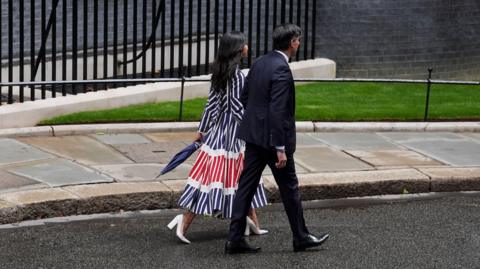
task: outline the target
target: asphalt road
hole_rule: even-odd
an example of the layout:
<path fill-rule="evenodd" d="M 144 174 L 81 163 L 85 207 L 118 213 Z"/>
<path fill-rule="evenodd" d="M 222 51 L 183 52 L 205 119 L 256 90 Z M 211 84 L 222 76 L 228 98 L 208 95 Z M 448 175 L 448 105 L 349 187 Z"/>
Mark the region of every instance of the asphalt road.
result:
<path fill-rule="evenodd" d="M 290 233 L 286 217 L 279 204 L 258 212 L 264 227 L 270 230 L 269 235 L 251 237 L 251 242 L 262 247 L 262 252 L 258 254 L 227 256 L 222 253 L 229 222 L 211 218 L 198 218 L 187 237 L 194 242 L 190 245 L 180 244 L 174 235 L 164 226 L 178 211 L 166 210 L 148 214 L 134 213 L 118 217 L 96 218 L 58 223 L 48 223 L 35 226 L 12 228 L 0 225 L 0 268 L 289 268 L 480 268 L 480 194 L 473 193 L 423 199 L 398 202 L 370 200 L 362 200 L 350 202 L 315 202 L 306 204 L 305 217 L 312 233 L 328 232 L 332 235 L 328 242 L 318 249 L 300 253 L 293 253 Z"/>

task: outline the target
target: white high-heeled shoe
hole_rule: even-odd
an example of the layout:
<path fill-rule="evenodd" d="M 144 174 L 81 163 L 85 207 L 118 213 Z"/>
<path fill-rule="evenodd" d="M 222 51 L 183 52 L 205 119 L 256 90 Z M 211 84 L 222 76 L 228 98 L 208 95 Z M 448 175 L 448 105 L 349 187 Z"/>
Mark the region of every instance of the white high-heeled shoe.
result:
<path fill-rule="evenodd" d="M 252 219 L 247 216 L 246 221 L 247 219 L 247 223 L 246 228 L 244 234 L 245 236 L 249 236 L 250 235 L 250 231 L 257 235 L 263 235 L 268 233 L 269 232 L 268 230 L 260 229 L 256 226 Z"/>
<path fill-rule="evenodd" d="M 183 235 L 183 215 L 181 214 L 179 215 L 177 215 L 167 226 L 171 231 L 176 225 L 176 236 L 184 243 L 188 244 L 192 243 Z"/>

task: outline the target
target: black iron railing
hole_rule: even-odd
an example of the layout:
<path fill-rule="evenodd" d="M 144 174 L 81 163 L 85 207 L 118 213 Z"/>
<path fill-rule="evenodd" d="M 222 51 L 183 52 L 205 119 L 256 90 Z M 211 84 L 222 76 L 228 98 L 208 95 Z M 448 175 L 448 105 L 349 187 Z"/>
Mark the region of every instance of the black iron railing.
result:
<path fill-rule="evenodd" d="M 304 28 L 304 43 L 293 61 L 315 58 L 315 47 L 316 1 L 300 0 L 213 0 L 29 0 L 0 0 L 0 54 L 1 64 L 0 81 L 17 82 L 30 81 L 29 85 L 0 87 L 0 104 L 39 99 L 106 89 L 138 82 L 137 81 L 96 84 L 89 81 L 98 79 L 163 78 L 201 75 L 209 73 L 209 66 L 215 55 L 221 33 L 232 30 L 238 30 L 246 33 L 250 50 L 249 58 L 245 60 L 244 67 L 249 67 L 253 60 L 271 49 L 271 32 L 276 25 L 286 22 L 294 23 Z M 75 80 L 80 78 L 84 83 L 36 83 L 42 81 Z"/>
<path fill-rule="evenodd" d="M 180 83 L 179 116 L 179 121 L 182 121 L 184 96 L 184 88 L 186 83 L 193 82 L 208 82 L 211 80 L 207 78 L 200 78 L 183 77 L 179 78 L 147 78 L 125 79 L 110 79 L 88 80 L 55 81 L 27 82 L 10 82 L 0 83 L 0 87 L 20 86 L 20 87 L 36 85 L 39 86 L 57 86 L 72 85 L 70 86 L 93 84 L 93 85 L 118 84 L 136 84 L 147 83 L 170 82 L 176 82 Z M 428 120 L 430 94 L 431 84 L 438 84 L 463 85 L 473 85 L 480 86 L 480 82 L 474 81 L 433 80 L 431 78 L 432 69 L 429 69 L 429 74 L 428 78 L 423 80 L 403 79 L 375 79 L 353 78 L 335 78 L 331 79 L 317 78 L 294 78 L 295 82 L 337 82 L 341 83 L 346 82 L 357 82 L 364 83 L 368 82 L 381 83 L 399 83 L 424 84 L 426 88 L 425 101 L 424 121 Z"/>

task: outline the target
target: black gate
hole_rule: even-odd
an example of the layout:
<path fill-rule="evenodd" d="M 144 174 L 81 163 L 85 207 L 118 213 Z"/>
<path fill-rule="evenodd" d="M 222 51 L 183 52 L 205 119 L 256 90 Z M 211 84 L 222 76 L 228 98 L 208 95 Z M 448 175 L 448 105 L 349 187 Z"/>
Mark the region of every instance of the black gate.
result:
<path fill-rule="evenodd" d="M 303 43 L 294 61 L 315 58 L 316 0 L 214 0 L 14 0 L 0 0 L 0 30 L 1 82 L 92 80 L 101 79 L 162 78 L 187 77 L 209 73 L 209 64 L 213 61 L 221 34 L 226 31 L 237 30 L 247 34 L 250 53 L 243 66 L 248 67 L 255 58 L 271 50 L 271 32 L 276 25 L 291 21 L 304 29 Z M 0 105 L 5 102 L 10 103 L 106 89 L 126 85 L 126 83 L 102 84 L 84 82 L 80 84 L 62 84 L 0 87 Z"/>

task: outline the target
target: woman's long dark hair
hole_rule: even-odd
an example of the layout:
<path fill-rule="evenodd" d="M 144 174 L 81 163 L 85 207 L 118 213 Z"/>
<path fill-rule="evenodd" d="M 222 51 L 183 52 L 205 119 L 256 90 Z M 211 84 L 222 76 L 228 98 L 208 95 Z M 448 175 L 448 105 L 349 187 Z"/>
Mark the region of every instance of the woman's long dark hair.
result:
<path fill-rule="evenodd" d="M 243 48 L 246 43 L 246 38 L 244 34 L 236 31 L 231 31 L 233 32 L 226 33 L 222 36 L 214 63 L 212 65 L 212 84 L 214 91 L 221 92 L 225 92 L 229 79 L 233 76 L 238 64 L 240 64 L 242 56 L 242 52 Z"/>

